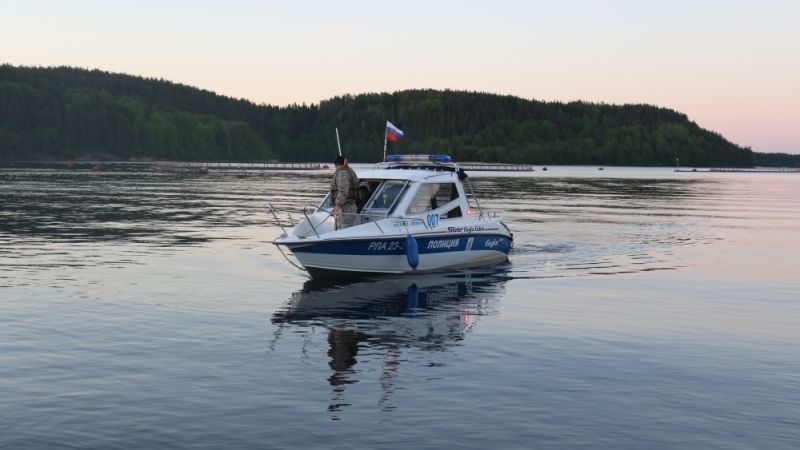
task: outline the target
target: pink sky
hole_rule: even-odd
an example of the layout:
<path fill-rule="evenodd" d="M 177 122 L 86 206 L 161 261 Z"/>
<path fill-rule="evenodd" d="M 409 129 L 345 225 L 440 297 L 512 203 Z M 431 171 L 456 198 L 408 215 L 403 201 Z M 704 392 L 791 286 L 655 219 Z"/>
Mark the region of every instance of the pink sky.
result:
<path fill-rule="evenodd" d="M 144 0 L 139 2 L 55 1 L 3 2 L 0 6 L 0 40 L 3 44 L 2 61 L 17 65 L 68 65 L 163 78 L 267 104 L 314 103 L 344 93 L 385 92 L 414 88 L 459 89 L 514 95 L 529 99 L 618 103 L 647 103 L 679 110 L 703 127 L 720 133 L 731 141 L 764 152 L 800 153 L 800 26 L 800 1 L 699 1 L 677 0 L 669 2 L 613 1 L 426 1 L 411 0 L 395 4 L 360 1 L 296 2 L 234 0 L 229 2 Z"/>

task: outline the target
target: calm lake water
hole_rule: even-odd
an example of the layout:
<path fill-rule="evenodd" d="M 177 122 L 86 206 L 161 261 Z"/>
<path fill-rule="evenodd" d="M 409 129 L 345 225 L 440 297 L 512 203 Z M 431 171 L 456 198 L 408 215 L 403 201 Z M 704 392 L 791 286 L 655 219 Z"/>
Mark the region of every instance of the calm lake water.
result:
<path fill-rule="evenodd" d="M 528 174 L 473 173 L 473 182 L 483 202 L 507 220 L 516 237 L 509 263 L 493 268 L 433 275 L 379 278 L 338 285 L 312 282 L 286 262 L 270 243 L 280 232 L 267 215 L 265 201 L 289 210 L 316 203 L 326 189 L 331 172 L 213 172 L 207 175 L 155 171 L 135 167 L 99 172 L 42 167 L 0 167 L 0 448 L 397 448 L 532 448 L 797 449 L 800 440 L 800 174 L 675 173 L 668 169 L 554 167 Z"/>

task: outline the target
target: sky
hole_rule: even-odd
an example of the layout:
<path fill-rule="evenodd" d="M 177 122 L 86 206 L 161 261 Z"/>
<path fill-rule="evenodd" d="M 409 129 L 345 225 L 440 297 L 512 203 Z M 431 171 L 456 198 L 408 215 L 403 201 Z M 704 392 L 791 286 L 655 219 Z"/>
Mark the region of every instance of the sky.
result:
<path fill-rule="evenodd" d="M 646 103 L 678 110 L 703 127 L 717 132 L 733 142 L 761 152 L 800 153 L 800 0 L 668 0 L 572 0 L 350 1 L 148 0 L 80 1 L 0 0 L 0 63 L 30 66 L 73 66 L 165 79 L 235 97 L 272 105 L 313 104 L 338 95 L 426 88 L 480 91 L 547 101 L 586 101 L 613 104 Z"/>

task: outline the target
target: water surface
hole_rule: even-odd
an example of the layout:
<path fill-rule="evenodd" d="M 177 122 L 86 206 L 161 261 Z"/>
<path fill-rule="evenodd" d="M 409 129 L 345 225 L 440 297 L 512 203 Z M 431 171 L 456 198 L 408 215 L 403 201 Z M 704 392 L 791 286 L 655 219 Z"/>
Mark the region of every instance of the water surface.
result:
<path fill-rule="evenodd" d="M 381 277 L 340 284 L 311 281 L 287 263 L 270 243 L 280 232 L 264 208 L 266 201 L 287 210 L 315 203 L 326 189 L 331 172 L 213 172 L 207 175 L 155 171 L 134 166 L 97 173 L 48 167 L 0 167 L 0 448 L 750 448 L 797 448 L 800 444 L 800 296 L 800 178 L 797 174 L 675 173 L 667 169 L 553 167 L 535 173 L 475 173 L 472 180 L 484 204 L 506 219 L 516 237 L 509 263 L 492 268 L 405 277 Z"/>

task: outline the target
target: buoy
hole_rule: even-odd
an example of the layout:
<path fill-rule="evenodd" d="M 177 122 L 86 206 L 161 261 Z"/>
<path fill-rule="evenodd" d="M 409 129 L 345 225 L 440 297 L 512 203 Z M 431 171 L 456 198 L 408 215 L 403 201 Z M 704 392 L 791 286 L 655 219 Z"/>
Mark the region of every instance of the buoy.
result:
<path fill-rule="evenodd" d="M 542 169 L 543 171 L 547 171 L 547 167 L 543 167 Z"/>
<path fill-rule="evenodd" d="M 419 259 L 417 242 L 415 238 L 409 233 L 406 239 L 406 246 L 407 260 L 410 267 L 415 271 L 419 263 Z"/>

